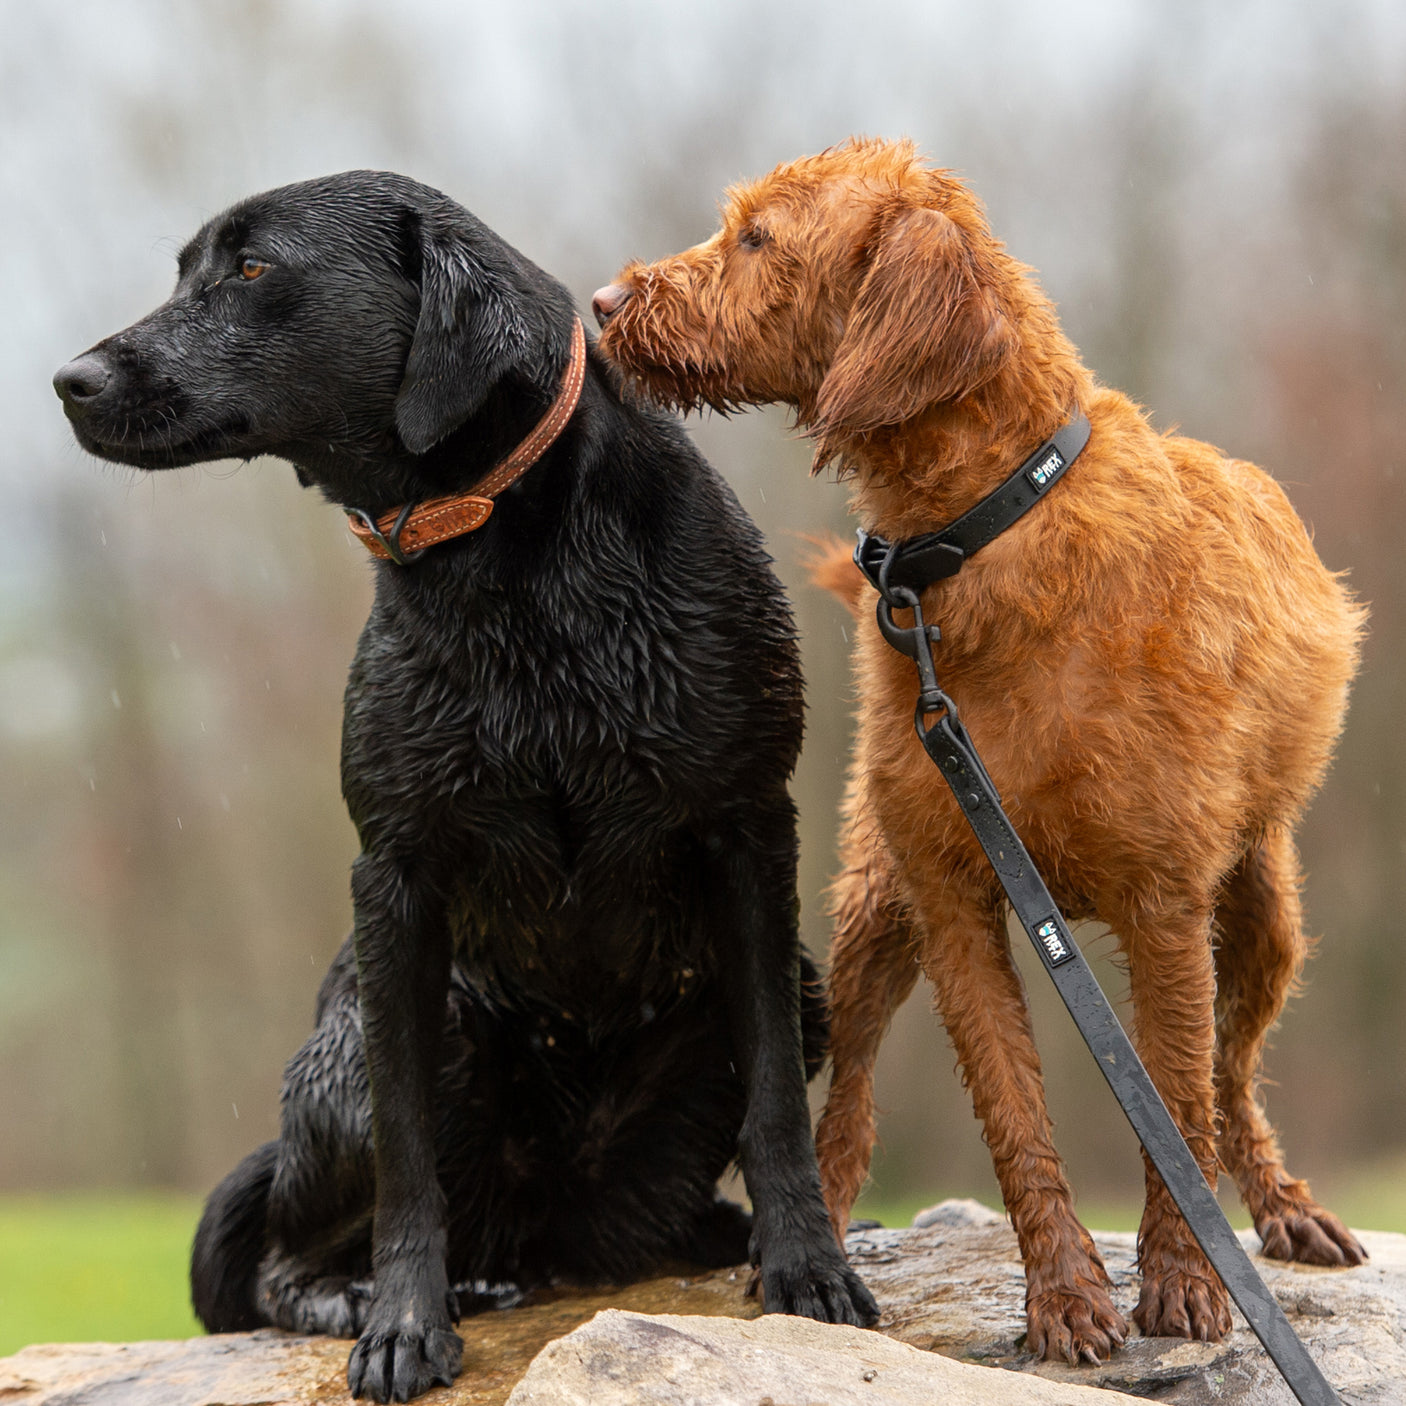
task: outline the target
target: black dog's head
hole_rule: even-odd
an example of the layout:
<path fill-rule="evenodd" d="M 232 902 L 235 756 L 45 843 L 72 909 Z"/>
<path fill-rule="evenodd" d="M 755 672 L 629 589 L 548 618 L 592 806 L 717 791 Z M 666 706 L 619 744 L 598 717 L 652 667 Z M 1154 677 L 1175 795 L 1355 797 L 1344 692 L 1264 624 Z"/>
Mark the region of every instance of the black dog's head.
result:
<path fill-rule="evenodd" d="M 455 487 L 454 456 L 445 442 L 473 417 L 488 417 L 482 440 L 510 439 L 525 411 L 546 403 L 556 387 L 548 371 L 566 359 L 572 303 L 564 290 L 449 198 L 402 176 L 362 170 L 292 185 L 247 199 L 208 223 L 183 249 L 174 296 L 149 316 L 101 342 L 57 372 L 54 383 L 80 444 L 95 455 L 148 469 L 177 467 L 211 459 L 272 454 L 290 460 L 334 501 L 375 508 L 421 493 Z"/>

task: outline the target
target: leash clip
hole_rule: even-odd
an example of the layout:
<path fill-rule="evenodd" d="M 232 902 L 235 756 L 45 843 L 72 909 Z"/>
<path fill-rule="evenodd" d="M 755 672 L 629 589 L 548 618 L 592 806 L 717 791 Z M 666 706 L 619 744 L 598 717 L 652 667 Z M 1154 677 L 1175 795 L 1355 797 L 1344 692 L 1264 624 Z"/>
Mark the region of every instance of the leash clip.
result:
<path fill-rule="evenodd" d="M 950 699 L 941 689 L 937 681 L 931 646 L 941 640 L 940 627 L 925 623 L 918 593 L 904 587 L 890 587 L 888 592 L 879 599 L 876 610 L 877 623 L 883 638 L 897 651 L 914 660 L 918 670 L 920 686 L 919 713 L 930 713 L 946 710 L 955 715 L 955 709 Z M 913 610 L 914 625 L 906 627 L 897 623 L 892 615 L 895 608 Z"/>
<path fill-rule="evenodd" d="M 876 610 L 878 628 L 889 645 L 914 661 L 918 669 L 920 685 L 918 716 L 944 711 L 956 718 L 956 707 L 938 684 L 930 646 L 941 639 L 940 627 L 925 623 L 918 591 L 890 582 L 890 573 L 898 555 L 897 546 L 883 538 L 859 528 L 853 556 L 856 566 L 879 594 Z M 910 609 L 914 616 L 913 626 L 902 626 L 894 618 L 894 609 Z"/>

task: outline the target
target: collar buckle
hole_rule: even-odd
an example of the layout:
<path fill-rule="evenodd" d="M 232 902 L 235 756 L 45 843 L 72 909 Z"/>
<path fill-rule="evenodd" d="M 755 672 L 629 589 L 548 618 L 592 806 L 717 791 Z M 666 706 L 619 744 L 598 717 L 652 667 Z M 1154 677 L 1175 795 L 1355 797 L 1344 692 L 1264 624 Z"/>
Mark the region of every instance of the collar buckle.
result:
<path fill-rule="evenodd" d="M 401 507 L 393 525 L 384 533 L 374 518 L 367 511 L 357 508 L 347 508 L 348 515 L 356 517 L 373 542 L 380 546 L 391 561 L 400 566 L 407 566 L 416 562 L 424 555 L 427 548 L 407 551 L 400 546 L 400 537 L 409 519 L 419 504 L 412 501 Z"/>

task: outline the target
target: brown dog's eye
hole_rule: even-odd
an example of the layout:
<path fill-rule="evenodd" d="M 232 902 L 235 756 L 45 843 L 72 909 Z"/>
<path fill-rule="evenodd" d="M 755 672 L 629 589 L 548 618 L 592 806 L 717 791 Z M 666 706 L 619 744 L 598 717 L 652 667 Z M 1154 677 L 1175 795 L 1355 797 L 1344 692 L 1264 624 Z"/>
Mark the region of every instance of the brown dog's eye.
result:
<path fill-rule="evenodd" d="M 260 277 L 272 266 L 266 262 L 253 257 L 247 257 L 240 261 L 239 269 L 240 277 L 246 281 L 251 281 Z"/>
<path fill-rule="evenodd" d="M 740 246 L 749 249 L 759 249 L 769 242 L 770 236 L 754 226 L 747 226 L 738 233 L 738 242 Z"/>

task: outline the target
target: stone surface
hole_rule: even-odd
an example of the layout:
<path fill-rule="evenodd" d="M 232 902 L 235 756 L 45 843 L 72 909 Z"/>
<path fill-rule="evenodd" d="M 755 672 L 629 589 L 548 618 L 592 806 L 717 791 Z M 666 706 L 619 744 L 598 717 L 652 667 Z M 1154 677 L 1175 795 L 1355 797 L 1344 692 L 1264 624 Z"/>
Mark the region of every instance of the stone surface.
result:
<path fill-rule="evenodd" d="M 263 1331 L 180 1341 L 119 1344 L 57 1344 L 30 1347 L 0 1361 L 0 1406 L 307 1406 L 311 1403 L 350 1403 L 344 1375 L 351 1342 Z M 458 1326 L 465 1343 L 464 1370 L 452 1389 L 436 1388 L 416 1399 L 428 1406 L 501 1406 L 539 1349 L 607 1309 L 621 1307 L 640 1312 L 757 1317 L 761 1309 L 745 1295 L 748 1273 L 726 1270 L 695 1277 L 665 1276 L 616 1290 L 540 1294 L 524 1306 L 467 1318 Z"/>
<path fill-rule="evenodd" d="M 1097 1367 L 1039 1363 L 1023 1351 L 1024 1279 L 1015 1236 L 1004 1217 L 976 1202 L 946 1202 L 916 1216 L 914 1229 L 859 1231 L 848 1238 L 850 1255 L 884 1310 L 879 1329 L 898 1340 L 951 1356 L 1035 1374 L 1047 1380 L 1101 1386 L 1176 1406 L 1295 1406 L 1295 1399 L 1237 1311 L 1231 1336 L 1219 1345 L 1134 1337 L 1108 1363 Z M 1287 1264 L 1261 1258 L 1253 1231 L 1240 1236 L 1260 1273 L 1327 1378 L 1348 1406 L 1406 1406 L 1406 1235 L 1356 1231 L 1371 1257 L 1367 1265 L 1346 1271 Z M 1093 1233 L 1114 1284 L 1114 1302 L 1129 1320 L 1139 1292 L 1134 1234 Z"/>
<path fill-rule="evenodd" d="M 333 1401 L 346 1396 L 344 1376 L 348 1344 L 330 1340 L 298 1338 L 267 1331 L 169 1342 L 58 1344 L 29 1347 L 0 1362 L 0 1404 L 57 1406 L 213 1406 L 261 1406 L 265 1403 Z"/>
<path fill-rule="evenodd" d="M 1133 1406 L 1134 1399 L 1119 1393 L 1006 1373 L 918 1350 L 875 1332 L 774 1315 L 749 1321 L 669 1315 L 649 1316 L 609 1309 L 539 1353 L 509 1398 L 508 1406 L 1031 1406 Z"/>
<path fill-rule="evenodd" d="M 850 1236 L 850 1253 L 883 1308 L 880 1333 L 916 1348 L 975 1364 L 1004 1368 L 1059 1386 L 1102 1387 L 1176 1406 L 1293 1406 L 1293 1398 L 1238 1314 L 1232 1336 L 1219 1346 L 1135 1337 L 1101 1368 L 1041 1364 L 1022 1351 L 1024 1282 L 1015 1238 L 1003 1217 L 973 1202 L 946 1202 L 919 1217 L 914 1229 L 861 1231 Z M 347 1401 L 344 1378 L 347 1343 L 266 1332 L 167 1343 L 34 1346 L 0 1362 L 0 1406 L 246 1406 Z M 1406 1236 L 1358 1231 L 1372 1258 L 1363 1268 L 1335 1271 L 1256 1260 L 1257 1267 L 1347 1406 L 1406 1406 Z M 721 1271 L 697 1276 L 669 1275 L 615 1291 L 540 1294 L 521 1307 L 466 1319 L 459 1327 L 465 1342 L 465 1372 L 453 1389 L 438 1389 L 421 1398 L 429 1406 L 501 1406 L 540 1349 L 606 1310 L 702 1317 L 756 1318 L 758 1305 L 745 1297 L 746 1272 Z M 1095 1233 L 1121 1310 L 1129 1315 L 1138 1292 L 1133 1235 Z M 767 1318 L 766 1336 L 793 1332 L 806 1343 L 826 1329 L 797 1320 Z M 992 1373 L 992 1402 L 1013 1401 L 1018 1379 Z M 776 1406 L 797 1406 L 798 1398 L 772 1395 Z M 839 1345 L 839 1358 L 855 1350 Z"/>

